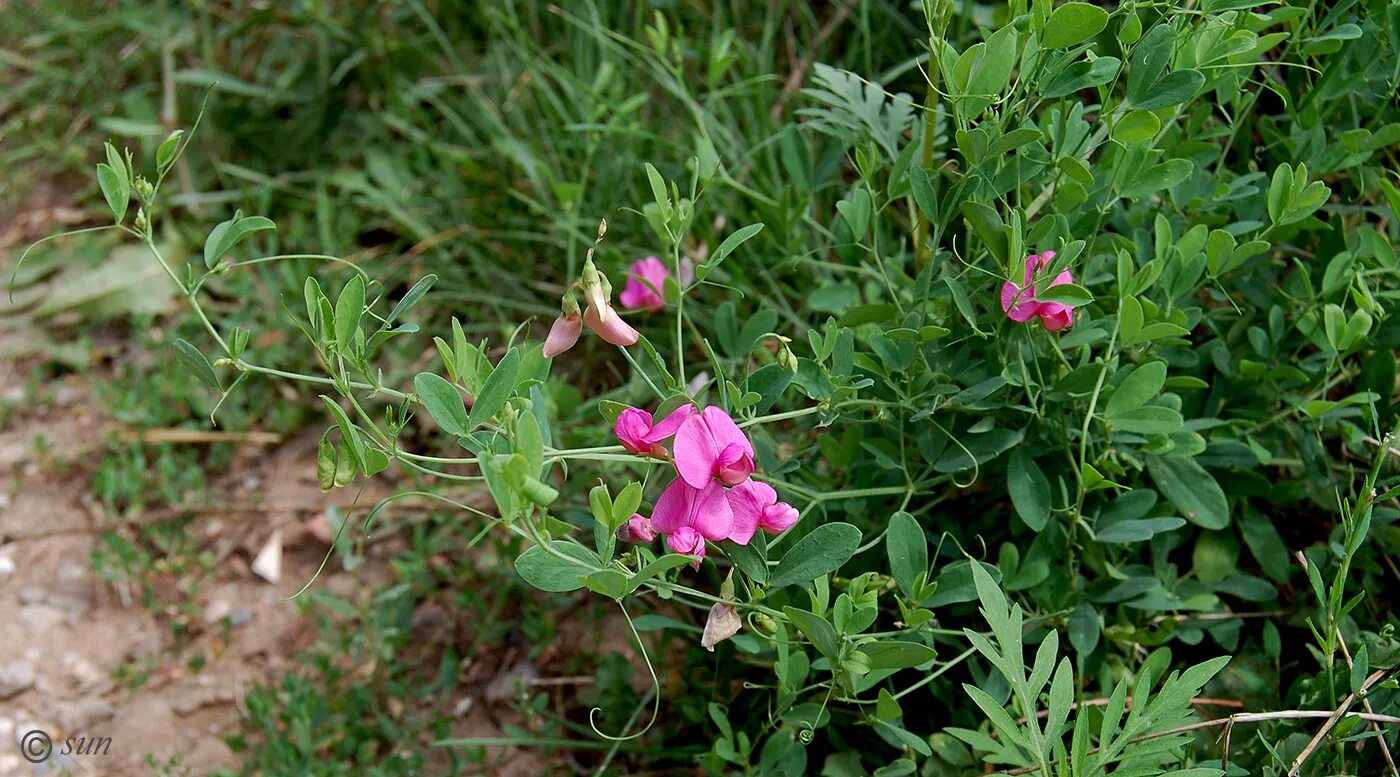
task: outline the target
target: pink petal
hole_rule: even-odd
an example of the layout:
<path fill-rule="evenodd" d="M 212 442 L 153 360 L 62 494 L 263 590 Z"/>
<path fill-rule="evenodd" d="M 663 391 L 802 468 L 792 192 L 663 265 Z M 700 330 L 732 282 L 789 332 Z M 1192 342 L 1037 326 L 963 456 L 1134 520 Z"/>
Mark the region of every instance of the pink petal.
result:
<path fill-rule="evenodd" d="M 635 344 L 640 337 L 639 333 L 622 319 L 610 305 L 600 310 L 590 305 L 585 311 L 583 319 L 586 325 L 606 341 L 614 345 L 623 346 L 630 346 Z"/>
<path fill-rule="evenodd" d="M 752 454 L 736 443 L 730 443 L 721 450 L 716 462 L 715 473 L 720 482 L 728 486 L 736 486 L 748 480 L 755 469 Z"/>
<path fill-rule="evenodd" d="M 664 306 L 664 283 L 669 274 L 664 264 L 657 257 L 647 257 L 636 262 L 631 266 L 625 288 L 619 299 L 627 309 L 643 308 L 653 311 L 658 310 Z"/>
<path fill-rule="evenodd" d="M 633 408 L 627 408 L 618 417 L 615 423 L 614 432 L 625 449 L 631 452 L 639 454 L 646 454 L 650 452 L 652 445 L 646 438 L 647 434 L 652 430 L 652 415 L 644 410 Z"/>
<path fill-rule="evenodd" d="M 776 493 L 770 485 L 750 479 L 729 490 L 727 495 L 733 514 L 733 525 L 728 539 L 740 545 L 747 545 L 758 528 L 764 509 L 774 503 L 777 497 Z"/>
<path fill-rule="evenodd" d="M 1011 320 L 1024 323 L 1037 315 L 1040 304 L 1033 299 L 1033 290 L 1028 284 L 1024 289 L 1011 282 L 1006 282 L 1003 286 L 1001 292 L 1001 302 L 1003 309 Z"/>
<path fill-rule="evenodd" d="M 667 544 L 675 553 L 704 557 L 705 553 L 705 538 L 689 527 L 681 527 L 667 537 Z"/>
<path fill-rule="evenodd" d="M 717 483 L 711 482 L 703 490 L 693 494 L 689 524 L 705 538 L 711 540 L 720 540 L 730 535 L 734 520 L 732 511 L 724 488 Z"/>
<path fill-rule="evenodd" d="M 677 478 L 665 489 L 658 499 L 653 510 L 651 520 L 654 530 L 663 534 L 671 534 L 681 527 L 687 525 L 690 505 L 690 494 L 693 490 L 681 479 Z"/>
<path fill-rule="evenodd" d="M 695 406 L 687 402 L 679 407 L 651 429 L 644 438 L 648 443 L 658 443 L 674 435 L 685 421 L 696 415 Z"/>
<path fill-rule="evenodd" d="M 1054 303 L 1045 303 L 1040 316 L 1042 325 L 1047 331 L 1058 332 L 1072 325 L 1074 321 L 1074 313 L 1071 307 Z M 1052 304 L 1057 309 L 1051 310 Z"/>
<path fill-rule="evenodd" d="M 676 432 L 673 447 L 673 452 L 676 468 L 681 478 L 692 487 L 701 488 L 711 481 L 719 453 L 719 449 L 702 415 L 695 415 L 685 420 Z"/>
<path fill-rule="evenodd" d="M 730 444 L 737 445 L 751 457 L 755 454 L 752 445 L 748 438 L 728 414 L 721 408 L 717 406 L 711 406 L 704 409 L 701 414 L 705 424 L 714 438 L 717 448 L 722 449 Z"/>
<path fill-rule="evenodd" d="M 617 536 L 619 540 L 631 543 L 649 543 L 655 539 L 656 532 L 650 520 L 638 514 L 634 514 L 630 519 L 617 530 Z"/>
<path fill-rule="evenodd" d="M 779 534 L 790 528 L 798 522 L 800 515 L 797 509 L 786 503 L 779 502 L 764 509 L 760 522 L 760 527 L 769 534 Z"/>
<path fill-rule="evenodd" d="M 556 318 L 552 325 L 545 342 L 543 352 L 544 358 L 552 358 L 571 349 L 577 341 L 581 333 L 582 327 L 581 317 L 576 313 L 572 315 L 562 314 Z"/>

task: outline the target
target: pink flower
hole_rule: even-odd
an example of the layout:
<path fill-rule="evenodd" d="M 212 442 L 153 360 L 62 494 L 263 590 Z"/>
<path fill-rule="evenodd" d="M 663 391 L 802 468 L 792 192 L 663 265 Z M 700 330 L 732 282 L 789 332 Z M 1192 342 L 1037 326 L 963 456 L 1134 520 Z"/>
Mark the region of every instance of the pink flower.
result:
<path fill-rule="evenodd" d="M 639 514 L 634 514 L 626 523 L 619 527 L 616 533 L 620 541 L 632 543 L 649 543 L 655 539 L 656 532 L 650 519 L 644 517 Z"/>
<path fill-rule="evenodd" d="M 704 555 L 705 540 L 716 541 L 729 537 L 733 528 L 734 516 L 724 488 L 717 483 L 710 482 L 700 489 L 690 487 L 684 480 L 677 478 L 663 492 L 657 501 L 652 516 L 652 526 L 656 532 L 667 535 L 667 543 L 676 552 L 700 556 Z"/>
<path fill-rule="evenodd" d="M 617 346 L 630 346 L 635 344 L 640 336 L 638 332 L 619 316 L 611 305 L 605 303 L 601 310 L 591 305 L 584 312 L 583 321 L 587 326 L 606 341 Z"/>
<path fill-rule="evenodd" d="M 653 313 L 664 307 L 664 284 L 670 273 L 662 261 L 656 257 L 650 256 L 635 262 L 630 268 L 624 289 L 618 298 L 626 309 L 645 309 Z"/>
<path fill-rule="evenodd" d="M 706 552 L 705 538 L 694 529 L 683 525 L 667 538 L 667 544 L 676 553 L 698 557 L 692 564 L 693 568 L 699 569 L 699 560 L 705 556 Z"/>
<path fill-rule="evenodd" d="M 578 312 L 570 314 L 562 313 L 556 318 L 552 325 L 545 342 L 543 352 L 545 358 L 552 358 L 571 349 L 576 343 L 580 336 L 582 329 L 582 320 Z"/>
<path fill-rule="evenodd" d="M 677 471 L 685 482 L 696 489 L 703 488 L 715 478 L 725 485 L 735 486 L 748 480 L 754 469 L 754 450 L 750 441 L 725 411 L 718 407 L 711 406 L 685 420 L 675 435 L 674 450 Z"/>
<path fill-rule="evenodd" d="M 1060 303 L 1038 301 L 1034 295 L 1034 279 L 1037 271 L 1055 257 L 1054 250 L 1036 255 L 1030 255 L 1026 261 L 1023 286 L 1009 281 L 1004 284 L 1001 291 L 1001 304 L 1010 320 L 1024 323 L 1039 316 L 1042 325 L 1047 331 L 1058 332 L 1072 325 L 1074 318 L 1073 306 Z M 1064 270 L 1050 282 L 1050 286 L 1072 283 L 1074 279 L 1068 270 Z"/>
<path fill-rule="evenodd" d="M 726 493 L 735 519 L 728 539 L 740 545 L 746 545 L 759 528 L 770 534 L 779 534 L 793 526 L 800 518 L 798 511 L 789 504 L 777 501 L 777 493 L 771 485 L 751 479 L 734 487 Z"/>
<path fill-rule="evenodd" d="M 615 434 L 624 448 L 635 454 L 666 458 L 668 453 L 660 443 L 675 434 L 680 426 L 695 413 L 695 407 L 687 402 L 674 411 L 659 423 L 654 423 L 652 413 L 636 408 L 628 408 L 619 415 L 614 427 Z"/>
<path fill-rule="evenodd" d="M 670 272 L 664 263 L 655 256 L 648 256 L 633 263 L 630 268 L 624 289 L 618 298 L 626 309 L 643 309 L 654 313 L 664 307 L 664 283 L 670 276 Z M 684 258 L 681 263 L 679 280 L 682 287 L 688 285 L 694 278 L 693 262 Z"/>

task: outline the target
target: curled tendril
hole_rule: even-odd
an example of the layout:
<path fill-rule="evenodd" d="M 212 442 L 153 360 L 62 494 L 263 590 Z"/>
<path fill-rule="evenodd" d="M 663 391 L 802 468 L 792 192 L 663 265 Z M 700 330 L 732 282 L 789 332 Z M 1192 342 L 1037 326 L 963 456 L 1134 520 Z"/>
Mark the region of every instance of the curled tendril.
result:
<path fill-rule="evenodd" d="M 973 485 L 977 480 L 980 474 L 980 465 L 977 460 L 976 456 L 953 435 L 936 422 L 930 419 L 931 423 L 948 437 L 950 441 L 963 451 L 973 463 L 972 479 L 963 484 L 954 478 L 951 482 L 958 488 L 967 488 Z"/>
<path fill-rule="evenodd" d="M 815 729 L 810 722 L 800 729 L 797 735 L 802 744 L 809 745 L 814 741 L 815 735 Z"/>
<path fill-rule="evenodd" d="M 658 718 L 661 700 L 661 689 L 660 682 L 645 645 L 640 636 L 630 616 L 619 600 L 618 607 L 629 626 L 653 681 L 653 707 L 651 719 L 642 729 L 632 734 L 610 735 L 601 731 L 595 721 L 595 716 L 603 711 L 601 707 L 592 707 L 589 712 L 589 726 L 598 737 L 615 742 L 623 742 L 635 739 L 644 735 L 654 726 Z"/>

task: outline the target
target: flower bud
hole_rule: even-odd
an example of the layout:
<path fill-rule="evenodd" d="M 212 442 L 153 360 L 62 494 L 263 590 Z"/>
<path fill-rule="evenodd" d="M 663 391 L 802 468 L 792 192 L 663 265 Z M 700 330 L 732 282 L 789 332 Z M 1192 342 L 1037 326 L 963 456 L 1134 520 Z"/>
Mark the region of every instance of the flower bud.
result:
<path fill-rule="evenodd" d="M 543 350 L 543 356 L 550 359 L 571 349 L 576 343 L 580 336 L 582 329 L 582 318 L 577 311 L 577 306 L 575 302 L 575 312 L 571 314 L 563 313 L 555 319 L 547 336 Z"/>

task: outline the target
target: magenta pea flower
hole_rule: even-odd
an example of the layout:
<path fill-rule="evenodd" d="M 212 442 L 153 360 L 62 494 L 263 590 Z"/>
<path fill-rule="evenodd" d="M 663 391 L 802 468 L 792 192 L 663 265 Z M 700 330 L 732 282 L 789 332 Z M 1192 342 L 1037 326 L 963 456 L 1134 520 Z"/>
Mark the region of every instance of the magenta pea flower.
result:
<path fill-rule="evenodd" d="M 714 479 L 728 486 L 736 486 L 748 480 L 754 469 L 754 450 L 751 442 L 727 413 L 719 407 L 711 406 L 685 420 L 675 434 L 674 457 L 677 470 L 682 479 L 693 488 L 703 488 Z"/>
<path fill-rule="evenodd" d="M 1072 325 L 1074 321 L 1074 310 L 1072 305 L 1055 302 L 1043 302 L 1035 298 L 1034 279 L 1036 272 L 1055 257 L 1055 251 L 1051 250 L 1041 254 L 1027 256 L 1023 286 L 1010 281 L 1006 282 L 1001 289 L 1001 303 L 1006 314 L 1011 320 L 1024 323 L 1038 317 L 1042 325 L 1047 331 L 1058 332 Z M 1069 270 L 1064 270 L 1050 282 L 1050 286 L 1072 283 L 1073 277 Z"/>
<path fill-rule="evenodd" d="M 575 310 L 572 314 L 568 313 L 562 313 L 555 319 L 547 336 L 543 350 L 543 356 L 550 359 L 569 350 L 575 345 L 581 334 L 582 328 L 582 319 L 575 305 Z"/>
<path fill-rule="evenodd" d="M 626 309 L 644 309 L 653 313 L 664 307 L 664 284 L 670 273 L 662 261 L 656 257 L 650 256 L 634 262 L 629 271 L 624 289 L 618 298 Z"/>
<path fill-rule="evenodd" d="M 770 534 L 779 534 L 793 526 L 800 518 L 798 511 L 789 504 L 778 501 L 775 489 L 766 483 L 751 479 L 730 489 L 727 495 L 734 518 L 729 539 L 737 544 L 746 545 L 759 528 Z"/>
<path fill-rule="evenodd" d="M 623 292 L 619 295 L 619 300 L 627 310 L 644 309 L 650 312 L 657 312 L 665 305 L 664 292 L 664 285 L 671 272 L 662 261 L 654 256 L 649 256 L 635 262 L 631 265 Z M 694 277 L 693 263 L 686 259 L 681 261 L 679 281 L 682 286 L 688 285 Z"/>
<path fill-rule="evenodd" d="M 624 542 L 642 544 L 649 543 L 655 539 L 656 532 L 651 520 L 639 514 L 634 514 L 628 521 L 618 528 L 616 534 L 618 539 Z"/>
<path fill-rule="evenodd" d="M 654 423 L 652 413 L 636 408 L 627 408 L 618 417 L 614 427 L 614 432 L 625 449 L 635 454 L 663 458 L 667 458 L 667 451 L 660 443 L 674 435 L 687 419 L 695 415 L 695 407 L 687 402 L 674 411 L 659 423 Z"/>
<path fill-rule="evenodd" d="M 704 556 L 705 540 L 716 541 L 728 538 L 733 530 L 734 516 L 724 488 L 711 480 L 701 488 L 693 488 L 680 478 L 676 478 L 659 497 L 652 514 L 651 525 L 656 532 L 667 536 L 667 545 L 677 553 L 699 556 Z"/>

